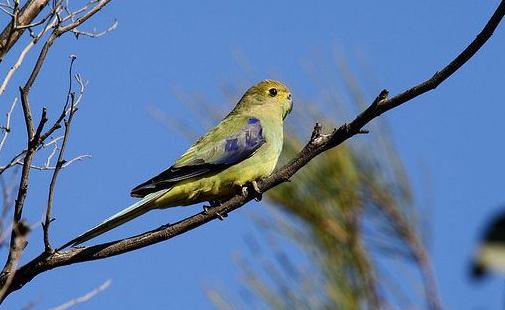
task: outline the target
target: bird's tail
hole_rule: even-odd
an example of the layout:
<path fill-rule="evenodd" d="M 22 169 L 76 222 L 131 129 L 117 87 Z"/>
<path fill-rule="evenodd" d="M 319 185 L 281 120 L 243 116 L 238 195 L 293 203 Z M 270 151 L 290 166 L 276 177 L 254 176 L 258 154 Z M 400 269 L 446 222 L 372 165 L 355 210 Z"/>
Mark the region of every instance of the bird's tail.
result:
<path fill-rule="evenodd" d="M 66 243 L 57 250 L 63 249 L 70 246 L 75 246 L 87 241 L 100 235 L 112 229 L 137 217 L 143 214 L 152 209 L 152 203 L 158 198 L 169 190 L 163 190 L 148 195 L 141 200 L 127 208 L 114 215 L 110 217 L 100 224 L 94 227 L 70 241 Z"/>

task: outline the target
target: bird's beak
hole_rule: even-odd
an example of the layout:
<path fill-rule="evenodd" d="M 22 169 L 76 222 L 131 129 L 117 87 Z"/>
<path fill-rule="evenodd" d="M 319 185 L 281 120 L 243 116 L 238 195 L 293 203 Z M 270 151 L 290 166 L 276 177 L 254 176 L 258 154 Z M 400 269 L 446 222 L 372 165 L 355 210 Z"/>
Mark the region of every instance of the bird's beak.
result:
<path fill-rule="evenodd" d="M 292 111 L 293 103 L 291 96 L 291 94 L 289 94 L 288 97 L 289 103 L 287 108 L 284 112 L 283 118 L 284 120 L 286 116 Z"/>
<path fill-rule="evenodd" d="M 283 119 L 285 119 L 288 114 L 292 111 L 292 104 L 293 106 L 292 100 L 289 104 L 288 109 L 284 111 Z"/>

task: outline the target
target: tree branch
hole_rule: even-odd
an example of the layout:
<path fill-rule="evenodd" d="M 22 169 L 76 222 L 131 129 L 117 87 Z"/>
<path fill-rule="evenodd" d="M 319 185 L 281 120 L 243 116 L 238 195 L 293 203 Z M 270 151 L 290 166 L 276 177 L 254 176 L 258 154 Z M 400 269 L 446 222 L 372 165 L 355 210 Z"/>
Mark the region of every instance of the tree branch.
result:
<path fill-rule="evenodd" d="M 26 245 L 26 241 L 30 228 L 24 221 L 19 221 L 13 229 L 12 232 L 15 237 L 14 242 L 11 246 L 11 250 L 9 253 L 8 263 L 5 267 L 2 273 L 5 277 L 5 283 L 0 289 L 0 301 L 8 294 L 8 289 L 16 274 L 16 269 L 24 249 Z"/>
<path fill-rule="evenodd" d="M 43 109 L 41 119 L 36 131 L 33 130 L 33 123 L 30 128 L 27 123 L 31 122 L 31 115 L 27 114 L 26 106 L 23 106 L 24 114 L 27 125 L 28 137 L 29 135 L 27 150 L 24 160 L 18 192 L 14 207 L 14 212 L 9 252 L 8 256 L 0 277 L 4 277 L 8 278 L 15 274 L 15 268 L 24 248 L 19 245 L 20 240 L 26 233 L 23 227 L 23 220 L 21 222 L 22 212 L 27 193 L 29 181 L 29 174 L 31 166 L 36 150 L 36 146 L 32 141 L 38 141 L 41 132 L 47 119 L 46 114 L 47 112 L 45 108 Z M 4 289 L 4 285 L 2 285 L 2 290 Z M 34 138 L 30 138 L 31 135 Z"/>
<path fill-rule="evenodd" d="M 0 34 L 0 64 L 7 52 L 8 52 L 21 36 L 28 25 L 30 25 L 37 15 L 42 11 L 44 7 L 48 4 L 49 0 L 29 0 L 22 9 L 18 13 L 14 12 L 14 16 L 16 16 L 3 30 Z"/>
<path fill-rule="evenodd" d="M 491 36 L 505 14 L 505 0 L 502 0 L 495 12 L 476 39 L 445 67 L 427 80 L 407 90 L 392 98 L 388 98 L 388 91 L 384 90 L 378 95 L 370 106 L 349 123 L 344 125 L 327 135 L 321 134 L 320 126 L 316 125 L 312 137 L 299 154 L 283 167 L 277 170 L 269 177 L 258 182 L 258 188 L 263 192 L 286 181 L 316 156 L 329 149 L 334 148 L 355 135 L 363 132 L 363 127 L 372 120 L 385 112 L 394 108 L 437 87 L 462 66 L 484 45 Z M 132 251 L 167 240 L 187 232 L 220 217 L 219 214 L 226 214 L 239 208 L 249 201 L 254 199 L 256 195 L 250 193 L 244 196 L 237 195 L 221 205 L 189 217 L 174 224 L 162 226 L 157 229 L 133 237 L 107 243 L 52 253 L 43 253 L 22 267 L 16 272 L 11 284 L 6 292 L 6 296 L 12 292 L 19 289 L 38 275 L 46 271 L 63 266 L 106 258 Z M 0 285 L 5 287 L 6 275 L 0 275 Z"/>
<path fill-rule="evenodd" d="M 40 121 L 36 129 L 34 125 L 29 99 L 29 93 L 45 62 L 49 49 L 58 37 L 80 25 L 102 9 L 111 0 L 100 0 L 80 18 L 65 26 L 58 23 L 41 50 L 31 73 L 24 86 L 20 88 L 21 101 L 27 134 L 27 147 L 24 155 L 20 183 L 14 209 L 12 229 L 9 252 L 7 259 L 0 276 L 7 279 L 15 273 L 15 265 L 24 248 L 17 247 L 20 229 L 17 228 L 20 225 L 25 201 L 28 190 L 30 172 L 33 159 L 39 147 L 50 134 L 62 126 L 60 124 L 67 113 L 68 98 L 62 113 L 53 126 L 42 135 L 42 132 L 47 121 L 47 112 L 46 108 L 43 109 Z M 14 30 L 17 26 L 17 8 L 18 2 L 16 1 L 14 7 L 13 20 Z M 6 281 L 0 286 L 4 289 Z M 82 82 L 79 80 L 82 89 Z M 73 109 L 71 109 L 70 114 L 72 113 Z M 9 42 L 10 36 L 7 40 Z"/>
<path fill-rule="evenodd" d="M 56 25 L 57 20 L 53 18 L 57 13 L 60 8 L 59 3 L 52 11 L 50 15 L 46 16 L 43 20 L 46 20 L 46 18 L 54 19 L 51 22 L 46 24 L 43 28 L 37 35 L 33 35 L 32 40 L 28 43 L 20 54 L 15 64 L 11 66 L 2 83 L 0 87 L 0 96 L 5 91 L 9 82 L 18 68 L 20 67 L 28 53 L 39 41 L 45 33 L 46 33 Z"/>
<path fill-rule="evenodd" d="M 6 115 L 6 125 L 1 128 L 4 132 L 2 139 L 0 141 L 0 154 L 1 152 L 7 139 L 7 137 L 11 131 L 11 116 L 13 112 L 14 108 L 17 103 L 18 98 L 16 96 L 9 110 Z"/>
<path fill-rule="evenodd" d="M 71 60 L 69 71 L 69 87 L 67 95 L 67 101 L 65 105 L 64 112 L 70 100 L 70 107 L 68 115 L 68 118 L 65 122 L 65 129 L 62 143 L 55 166 L 55 168 L 50 182 L 47 206 L 45 218 L 45 222 L 42 224 L 44 240 L 45 250 L 47 253 L 51 253 L 53 250 L 50 244 L 49 237 L 49 230 L 50 224 L 53 220 L 52 215 L 52 211 L 54 194 L 54 190 L 59 172 L 63 168 L 65 163 L 64 156 L 65 149 L 68 139 L 71 124 L 73 117 L 77 110 L 75 107 L 75 93 L 72 92 L 72 70 L 73 64 L 76 58 L 73 54 Z"/>

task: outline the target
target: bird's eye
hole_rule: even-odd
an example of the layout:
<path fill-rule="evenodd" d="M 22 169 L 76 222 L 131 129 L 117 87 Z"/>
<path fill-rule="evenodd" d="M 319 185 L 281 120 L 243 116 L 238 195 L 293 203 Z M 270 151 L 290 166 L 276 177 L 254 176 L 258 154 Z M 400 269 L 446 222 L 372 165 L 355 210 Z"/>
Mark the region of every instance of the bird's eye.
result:
<path fill-rule="evenodd" d="M 278 92 L 276 88 L 273 88 L 269 89 L 269 94 L 271 97 L 275 97 L 276 96 Z"/>

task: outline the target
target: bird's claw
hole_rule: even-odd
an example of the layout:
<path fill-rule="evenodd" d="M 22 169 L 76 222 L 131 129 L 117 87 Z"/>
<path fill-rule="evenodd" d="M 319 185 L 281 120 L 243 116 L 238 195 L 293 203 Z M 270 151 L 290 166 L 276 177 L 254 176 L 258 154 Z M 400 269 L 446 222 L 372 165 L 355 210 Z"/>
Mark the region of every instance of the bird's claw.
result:
<path fill-rule="evenodd" d="M 223 221 L 225 217 L 229 216 L 227 215 L 229 214 L 224 213 L 226 214 L 223 214 L 223 215 L 218 212 L 216 212 L 216 214 L 219 220 Z"/>
<path fill-rule="evenodd" d="M 261 201 L 262 199 L 262 193 L 256 181 L 254 180 L 252 181 L 251 182 L 251 187 L 255 193 L 255 198 L 253 198 L 257 201 Z M 242 190 L 242 194 L 245 198 L 246 197 L 249 195 L 249 189 L 247 186 L 244 186 L 240 189 Z"/>
<path fill-rule="evenodd" d="M 242 196 L 247 197 L 248 195 L 248 188 L 245 186 L 244 186 L 241 188 Z"/>
<path fill-rule="evenodd" d="M 204 205 L 203 208 L 203 212 L 204 214 L 208 214 L 208 210 L 209 212 L 210 208 L 212 208 L 220 206 L 222 204 L 221 202 L 217 200 L 212 200 L 214 201 L 208 201 L 209 205 L 208 206 Z"/>
<path fill-rule="evenodd" d="M 255 200 L 259 202 L 260 201 L 262 200 L 262 193 L 256 181 L 254 179 L 251 183 L 252 187 L 255 192 L 256 195 Z"/>
<path fill-rule="evenodd" d="M 254 179 L 251 183 L 253 188 L 256 193 L 261 194 L 261 192 L 257 183 Z"/>

